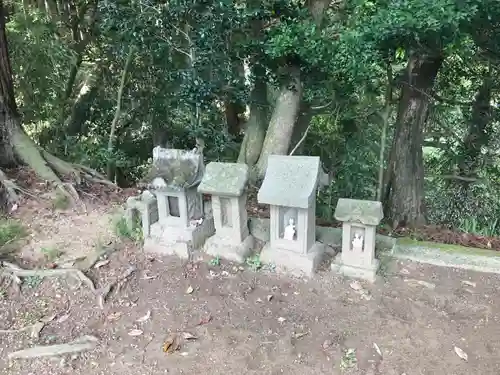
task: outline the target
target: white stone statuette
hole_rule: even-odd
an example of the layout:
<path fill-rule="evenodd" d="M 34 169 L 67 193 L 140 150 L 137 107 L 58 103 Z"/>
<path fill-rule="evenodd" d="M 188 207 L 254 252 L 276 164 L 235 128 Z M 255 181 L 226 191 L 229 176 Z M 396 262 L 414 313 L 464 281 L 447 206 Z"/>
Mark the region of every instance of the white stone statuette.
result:
<path fill-rule="evenodd" d="M 293 218 L 289 218 L 289 222 L 284 231 L 284 237 L 282 237 L 286 240 L 294 240 L 295 233 L 296 233 L 294 220 Z"/>
<path fill-rule="evenodd" d="M 355 233 L 354 238 L 352 241 L 352 246 L 353 250 L 360 250 L 360 252 L 363 248 L 363 235 L 362 237 L 359 233 Z"/>

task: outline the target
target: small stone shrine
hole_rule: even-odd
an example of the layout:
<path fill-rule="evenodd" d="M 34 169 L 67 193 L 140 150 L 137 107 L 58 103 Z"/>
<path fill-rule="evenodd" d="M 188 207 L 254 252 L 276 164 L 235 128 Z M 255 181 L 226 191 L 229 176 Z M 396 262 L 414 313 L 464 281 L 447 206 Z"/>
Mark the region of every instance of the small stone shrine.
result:
<path fill-rule="evenodd" d="M 216 234 L 205 242 L 204 249 L 208 255 L 217 256 L 241 263 L 249 256 L 253 248 L 253 237 L 249 235 L 246 207 L 247 196 L 246 191 L 249 171 L 247 164 L 211 162 L 207 166 L 201 183 L 198 187 L 198 192 L 211 195 L 213 216 Z"/>
<path fill-rule="evenodd" d="M 261 253 L 260 258 L 264 263 L 270 263 L 295 275 L 312 275 L 321 260 L 324 249 L 323 245 L 315 241 L 315 219 L 316 197 L 320 168 L 320 158 L 305 156 L 286 156 L 270 155 L 268 161 L 268 165 L 263 183 L 258 193 L 258 203 L 270 205 L 270 242 L 266 244 Z"/>
<path fill-rule="evenodd" d="M 376 227 L 383 218 L 382 202 L 347 199 L 340 198 L 338 201 L 335 212 L 335 219 L 343 222 L 342 227 L 342 252 L 337 257 L 332 265 L 332 270 L 350 277 L 361 278 L 371 282 L 375 281 L 376 273 L 380 262 L 375 257 Z"/>
<path fill-rule="evenodd" d="M 158 221 L 158 210 L 157 201 L 154 195 L 148 191 L 144 191 L 141 195 L 128 198 L 126 204 L 126 214 L 125 216 L 128 228 L 134 231 L 139 221 L 139 216 L 142 224 L 142 230 L 144 238 L 148 237 L 150 234 L 150 228 L 153 223 Z"/>
<path fill-rule="evenodd" d="M 207 238 L 214 234 L 214 226 L 213 217 L 204 214 L 202 198 L 197 189 L 202 179 L 204 171 L 203 155 L 199 150 L 195 149 L 191 151 L 172 149 L 165 149 L 158 146 L 153 149 L 153 164 L 146 178 L 156 197 L 158 213 L 158 221 L 152 224 L 147 237 L 145 231 L 144 248 L 146 252 L 165 254 L 175 254 L 183 258 L 188 258 L 191 254 L 192 250 L 201 248 Z"/>

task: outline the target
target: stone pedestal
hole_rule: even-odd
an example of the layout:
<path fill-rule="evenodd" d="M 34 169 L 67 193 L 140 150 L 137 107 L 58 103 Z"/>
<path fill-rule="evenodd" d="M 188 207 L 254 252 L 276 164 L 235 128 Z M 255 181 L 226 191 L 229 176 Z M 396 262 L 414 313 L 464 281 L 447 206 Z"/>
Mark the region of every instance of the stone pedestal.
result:
<path fill-rule="evenodd" d="M 207 254 L 224 258 L 233 261 L 241 263 L 250 255 L 253 249 L 254 241 L 248 230 L 246 206 L 247 197 L 245 191 L 248 178 L 248 166 L 244 164 L 212 162 L 208 164 L 202 181 L 198 188 L 198 192 L 211 195 L 213 216 L 215 228 L 215 235 L 205 241 L 204 250 Z"/>
<path fill-rule="evenodd" d="M 184 259 L 190 259 L 193 250 L 202 248 L 207 238 L 213 235 L 215 230 L 213 217 L 207 215 L 201 224 L 182 227 L 178 226 L 170 226 L 159 222 L 155 223 L 151 226 L 150 235 L 144 240 L 144 248 L 145 252 L 153 253 L 161 255 L 176 255 Z"/>
<path fill-rule="evenodd" d="M 270 204 L 270 241 L 261 251 L 260 258 L 262 262 L 274 264 L 278 270 L 283 270 L 294 275 L 303 275 L 310 276 L 314 273 L 322 259 L 325 246 L 315 241 L 315 223 L 316 193 L 320 168 L 320 161 L 318 157 L 291 156 L 282 156 L 270 155 L 268 161 L 268 165 L 264 181 L 258 195 L 259 203 Z"/>
<path fill-rule="evenodd" d="M 131 230 L 135 229 L 136 225 L 140 219 L 143 235 L 145 239 L 150 233 L 150 228 L 152 224 L 158 221 L 158 214 L 157 201 L 154 195 L 148 191 L 144 191 L 141 195 L 134 197 L 128 197 L 126 205 L 126 217 L 127 225 Z"/>
<path fill-rule="evenodd" d="M 336 219 L 343 222 L 342 229 L 342 252 L 338 254 L 332 265 L 332 271 L 351 277 L 364 279 L 371 282 L 375 281 L 377 271 L 379 266 L 379 262 L 375 257 L 375 243 L 376 227 L 380 222 L 383 217 L 382 207 L 381 202 L 346 199 L 339 199 L 336 209 L 335 214 Z"/>
<path fill-rule="evenodd" d="M 214 228 L 213 217 L 208 215 L 204 216 L 203 211 L 203 207 L 201 195 L 197 192 L 196 188 L 178 189 L 164 188 L 156 191 L 157 204 L 159 217 L 158 222 L 152 225 L 149 236 L 145 237 L 144 248 L 145 251 L 167 255 L 175 254 L 182 258 L 189 258 L 192 250 L 201 248 L 204 244 L 205 240 L 213 234 Z"/>

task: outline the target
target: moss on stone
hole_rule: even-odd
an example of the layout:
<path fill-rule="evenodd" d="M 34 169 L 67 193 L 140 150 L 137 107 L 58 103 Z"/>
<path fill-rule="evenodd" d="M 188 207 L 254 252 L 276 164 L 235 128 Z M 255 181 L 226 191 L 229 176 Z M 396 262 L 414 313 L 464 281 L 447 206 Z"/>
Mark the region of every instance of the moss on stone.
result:
<path fill-rule="evenodd" d="M 434 249 L 449 253 L 459 253 L 465 255 L 472 255 L 490 257 L 500 257 L 500 252 L 498 251 L 477 248 L 467 247 L 457 245 L 436 243 L 427 241 L 420 241 L 414 240 L 410 238 L 398 238 L 396 242 L 397 245 L 403 247 L 420 247 L 430 249 Z"/>

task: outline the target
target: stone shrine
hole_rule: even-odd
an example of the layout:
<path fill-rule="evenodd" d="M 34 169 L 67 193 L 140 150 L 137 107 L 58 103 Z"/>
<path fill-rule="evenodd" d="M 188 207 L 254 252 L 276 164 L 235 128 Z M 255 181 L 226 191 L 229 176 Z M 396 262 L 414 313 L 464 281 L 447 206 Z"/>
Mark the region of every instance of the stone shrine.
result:
<path fill-rule="evenodd" d="M 263 183 L 258 193 L 258 203 L 270 205 L 270 242 L 264 246 L 260 256 L 261 261 L 273 264 L 293 274 L 299 275 L 303 274 L 312 275 L 322 258 L 324 251 L 324 246 L 316 242 L 315 223 L 316 195 L 320 170 L 320 158 L 307 156 L 288 156 L 270 155 L 268 161 L 268 165 Z"/>
<path fill-rule="evenodd" d="M 360 278 L 367 280 L 371 282 L 375 281 L 377 270 L 379 266 L 379 262 L 375 257 L 375 245 L 376 227 L 383 218 L 382 202 L 347 199 L 340 198 L 336 206 L 335 215 L 336 219 L 343 222 L 342 227 L 342 252 L 338 254 L 332 266 L 332 270 L 351 277 Z"/>
<path fill-rule="evenodd" d="M 205 242 L 204 249 L 208 255 L 217 256 L 241 263 L 249 256 L 253 248 L 253 237 L 249 235 L 246 207 L 247 195 L 246 190 L 249 172 L 247 164 L 211 162 L 207 166 L 201 183 L 198 187 L 198 192 L 211 195 L 213 216 L 215 227 L 215 235 Z"/>
<path fill-rule="evenodd" d="M 197 150 L 189 151 L 174 149 L 165 149 L 158 146 L 153 149 L 153 164 L 146 178 L 156 197 L 158 214 L 158 221 L 151 224 L 148 236 L 144 235 L 144 251 L 162 254 L 175 254 L 183 258 L 189 258 L 193 250 L 201 248 L 207 238 L 214 234 L 214 223 L 212 215 L 204 215 L 202 198 L 197 189 L 202 179 L 204 171 L 203 154 Z"/>

